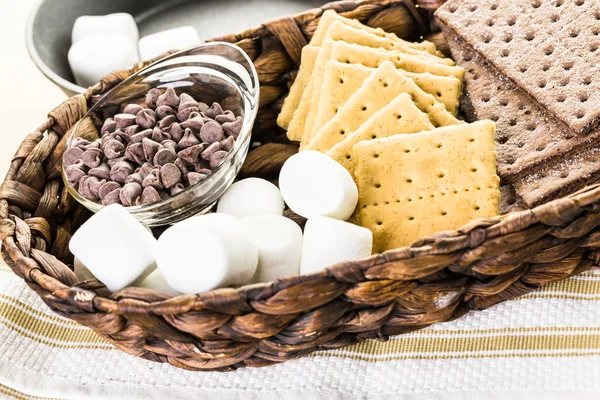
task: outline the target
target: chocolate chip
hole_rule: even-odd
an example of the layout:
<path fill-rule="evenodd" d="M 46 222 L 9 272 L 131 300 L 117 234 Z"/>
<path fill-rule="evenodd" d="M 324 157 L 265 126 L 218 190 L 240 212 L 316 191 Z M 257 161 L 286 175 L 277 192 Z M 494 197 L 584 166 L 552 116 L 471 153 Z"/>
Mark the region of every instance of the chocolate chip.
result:
<path fill-rule="evenodd" d="M 102 199 L 101 203 L 103 206 L 107 206 L 113 204 L 121 204 L 120 199 L 120 195 L 121 189 L 116 189 L 104 196 L 104 199 Z"/>
<path fill-rule="evenodd" d="M 205 123 L 202 127 L 200 131 L 200 137 L 203 142 L 212 143 L 217 142 L 224 139 L 223 129 L 219 123 L 213 121 Z"/>
<path fill-rule="evenodd" d="M 172 141 L 178 142 L 182 139 L 183 135 L 183 130 L 180 125 L 179 123 L 173 123 L 168 129 L 167 131 L 171 137 Z"/>
<path fill-rule="evenodd" d="M 159 106 L 156 110 L 156 114 L 159 119 L 161 119 L 171 115 L 175 116 L 176 115 L 176 111 L 172 108 L 166 105 L 161 105 L 163 106 Z"/>
<path fill-rule="evenodd" d="M 132 143 L 125 149 L 125 157 L 130 160 L 140 165 L 144 163 L 145 159 L 145 156 L 142 143 Z"/>
<path fill-rule="evenodd" d="M 102 151 L 99 149 L 93 148 L 89 148 L 83 152 L 81 159 L 84 165 L 85 165 L 89 168 L 94 168 L 100 165 L 103 159 Z"/>
<path fill-rule="evenodd" d="M 142 109 L 143 111 L 143 107 L 137 104 L 129 104 L 124 108 L 123 113 L 128 114 L 137 115 Z"/>
<path fill-rule="evenodd" d="M 74 164 L 79 160 L 81 160 L 84 150 L 78 147 L 69 147 L 71 148 L 67 149 L 63 155 L 63 164 L 65 168 L 69 166 Z"/>
<path fill-rule="evenodd" d="M 156 142 L 160 143 L 171 138 L 169 134 L 162 132 L 160 128 L 156 127 L 152 130 L 152 134 L 151 139 Z"/>
<path fill-rule="evenodd" d="M 200 141 L 196 138 L 191 129 L 187 128 L 184 133 L 183 137 L 182 138 L 178 143 L 179 148 L 183 149 L 196 145 L 200 143 Z"/>
<path fill-rule="evenodd" d="M 178 167 L 181 172 L 182 176 L 183 175 L 187 174 L 188 170 L 188 169 L 184 162 L 181 158 L 178 157 L 175 161 L 174 164 L 175 165 Z"/>
<path fill-rule="evenodd" d="M 108 181 L 101 185 L 98 191 L 99 199 L 104 200 L 107 196 L 110 193 L 121 188 L 121 186 L 119 183 L 112 181 Z"/>
<path fill-rule="evenodd" d="M 129 161 L 124 157 L 119 157 L 114 159 L 108 160 L 107 161 L 108 165 L 112 168 L 114 165 L 120 162 L 125 161 Z"/>
<path fill-rule="evenodd" d="M 150 163 L 147 162 L 141 165 L 139 172 L 141 173 L 143 178 L 144 178 L 151 172 L 155 169 L 157 169 Z"/>
<path fill-rule="evenodd" d="M 225 139 L 220 141 L 221 150 L 227 151 L 227 152 L 231 150 L 233 148 L 235 141 L 233 137 L 234 136 L 229 136 L 229 137 Z"/>
<path fill-rule="evenodd" d="M 74 137 L 76 138 L 73 138 L 70 146 L 72 147 L 76 147 L 81 148 L 84 150 L 85 150 L 85 146 L 89 145 L 90 143 L 89 141 L 83 138 L 79 137 Z"/>
<path fill-rule="evenodd" d="M 190 165 L 194 166 L 199 163 L 201 154 L 204 150 L 204 146 L 201 144 L 196 144 L 198 145 L 191 146 L 177 153 L 180 159 L 184 160 Z"/>
<path fill-rule="evenodd" d="M 86 176 L 86 171 L 84 165 L 81 163 L 76 163 L 69 166 L 65 169 L 67 180 L 72 186 L 77 186 L 79 182 L 82 177 Z"/>
<path fill-rule="evenodd" d="M 183 184 L 179 183 L 174 186 L 174 187 L 170 189 L 170 192 L 171 196 L 174 196 L 185 190 L 185 188 Z"/>
<path fill-rule="evenodd" d="M 107 182 L 105 180 L 101 180 L 95 177 L 91 176 L 85 176 L 80 179 L 79 184 L 78 192 L 85 198 L 93 201 L 99 199 L 99 190 L 102 185 Z"/>
<path fill-rule="evenodd" d="M 127 206 L 136 205 L 137 199 L 141 196 L 143 189 L 142 191 L 142 186 L 135 182 L 131 182 L 124 185 L 120 192 L 120 197 L 119 195 L 120 200 L 123 205 Z"/>
<path fill-rule="evenodd" d="M 158 169 L 154 169 L 156 170 L 152 170 L 143 180 L 142 183 L 142 187 L 146 187 L 151 186 L 155 187 L 157 189 L 161 189 L 163 188 L 162 184 L 160 180 L 160 172 Z"/>
<path fill-rule="evenodd" d="M 190 116 L 191 115 L 199 112 L 199 109 L 196 107 L 189 107 L 191 108 L 186 108 L 181 110 L 177 112 L 177 119 L 181 122 L 186 121 Z"/>
<path fill-rule="evenodd" d="M 110 178 L 110 172 L 111 168 L 105 161 L 98 166 L 89 170 L 88 173 L 90 176 L 94 176 L 101 179 L 109 180 Z"/>
<path fill-rule="evenodd" d="M 179 98 L 178 112 L 179 111 L 180 111 L 187 108 L 197 108 L 197 103 L 195 99 L 191 96 L 186 93 L 182 93 Z"/>
<path fill-rule="evenodd" d="M 190 186 L 194 185 L 197 183 L 207 175 L 195 172 L 189 172 L 187 175 L 187 179 L 189 183 Z"/>
<path fill-rule="evenodd" d="M 148 129 L 153 128 L 156 123 L 156 113 L 151 109 L 147 108 L 141 110 L 136 116 L 136 124 L 140 126 L 143 129 Z"/>
<path fill-rule="evenodd" d="M 241 131 L 243 125 L 243 121 L 242 117 L 238 116 L 233 122 L 228 122 L 223 124 L 222 127 L 224 131 L 227 135 L 232 136 L 237 139 Z"/>
<path fill-rule="evenodd" d="M 223 114 L 223 110 L 219 103 L 213 102 L 213 103 L 208 109 L 204 111 L 204 114 L 208 117 L 214 120 L 216 116 L 219 115 Z"/>
<path fill-rule="evenodd" d="M 218 115 L 214 118 L 218 123 L 222 124 L 227 122 L 231 122 L 235 121 L 235 115 L 229 110 L 228 110 L 223 113 L 224 114 Z"/>
<path fill-rule="evenodd" d="M 110 175 L 110 179 L 119 183 L 124 183 L 126 178 L 134 172 L 134 168 L 132 164 L 126 161 L 119 161 L 111 167 Z"/>
<path fill-rule="evenodd" d="M 180 100 L 175 91 L 172 87 L 170 87 L 166 89 L 166 90 L 163 94 L 159 96 L 155 104 L 159 107 L 165 105 L 170 107 L 177 108 L 179 104 Z"/>
<path fill-rule="evenodd" d="M 103 135 L 114 132 L 115 131 L 117 127 L 117 123 L 111 118 L 107 118 L 104 122 L 100 132 Z"/>
<path fill-rule="evenodd" d="M 133 182 L 135 182 L 139 184 L 142 184 L 143 180 L 143 178 L 140 172 L 134 172 L 134 173 L 130 175 L 126 178 L 124 182 L 125 184 Z"/>
<path fill-rule="evenodd" d="M 216 152 L 211 156 L 210 161 L 210 165 L 211 169 L 216 168 L 223 160 L 227 155 L 229 153 L 221 150 Z"/>
<path fill-rule="evenodd" d="M 100 149 L 101 147 L 101 139 L 98 139 L 90 143 L 85 146 L 80 146 L 80 148 L 84 147 L 84 150 L 86 150 L 90 148 L 96 148 Z"/>
<path fill-rule="evenodd" d="M 153 162 L 154 157 L 159 150 L 164 147 L 159 143 L 155 142 L 149 139 L 146 138 L 142 140 L 144 155 L 145 160 L 149 162 Z"/>
<path fill-rule="evenodd" d="M 201 102 L 197 102 L 197 107 L 199 108 L 200 112 L 204 113 L 208 108 L 208 105 L 205 103 Z"/>
<path fill-rule="evenodd" d="M 204 168 L 200 169 L 194 172 L 197 172 L 202 174 L 207 175 L 211 173 L 211 170 L 207 168 Z"/>
<path fill-rule="evenodd" d="M 150 186 L 144 188 L 140 199 L 139 204 L 149 204 L 157 202 L 161 200 L 161 196 L 160 195 L 154 187 Z"/>
<path fill-rule="evenodd" d="M 116 139 L 112 139 L 105 142 L 103 146 L 104 155 L 110 160 L 113 159 L 118 158 L 123 156 L 125 151 L 125 147 L 123 143 Z M 92 149 L 88 149 L 88 151 Z"/>
<path fill-rule="evenodd" d="M 133 135 L 129 140 L 133 143 L 141 143 L 144 138 L 150 138 L 152 135 L 153 130 L 151 129 L 147 129 Z"/>
<path fill-rule="evenodd" d="M 166 148 L 163 148 L 158 151 L 155 155 L 153 159 L 153 162 L 155 166 L 160 166 L 164 165 L 168 163 L 173 163 L 177 157 L 176 153 L 170 149 Z"/>
<path fill-rule="evenodd" d="M 177 122 L 177 120 L 176 116 L 173 115 L 169 115 L 159 121 L 158 126 L 161 130 L 167 130 L 173 123 Z"/>
<path fill-rule="evenodd" d="M 156 88 L 151 88 L 146 95 L 145 101 L 147 106 L 150 107 L 156 107 L 156 104 L 158 99 L 161 94 L 160 90 Z"/>
<path fill-rule="evenodd" d="M 139 132 L 140 132 L 141 128 L 139 125 L 132 125 L 124 129 L 124 134 L 125 132 L 128 141 L 129 141 L 131 137 Z"/>
<path fill-rule="evenodd" d="M 218 142 L 214 142 L 205 149 L 201 154 L 201 158 L 205 160 L 210 160 L 213 154 L 220 150 L 220 143 Z"/>
<path fill-rule="evenodd" d="M 204 124 L 204 120 L 201 116 L 197 116 L 192 118 L 191 118 L 181 123 L 180 126 L 184 129 L 190 129 L 194 132 L 199 134 Z"/>
<path fill-rule="evenodd" d="M 114 121 L 116 122 L 117 128 L 121 128 L 122 129 L 132 125 L 135 124 L 136 118 L 134 115 L 128 114 L 118 114 L 114 116 Z"/>
<path fill-rule="evenodd" d="M 179 149 L 177 143 L 174 141 L 170 139 L 162 141 L 161 144 L 161 145 L 166 148 L 169 149 L 175 153 L 177 153 Z"/>
<path fill-rule="evenodd" d="M 179 168 L 173 163 L 167 163 L 160 168 L 160 178 L 162 183 L 165 188 L 169 189 L 171 188 L 181 181 L 182 174 Z"/>

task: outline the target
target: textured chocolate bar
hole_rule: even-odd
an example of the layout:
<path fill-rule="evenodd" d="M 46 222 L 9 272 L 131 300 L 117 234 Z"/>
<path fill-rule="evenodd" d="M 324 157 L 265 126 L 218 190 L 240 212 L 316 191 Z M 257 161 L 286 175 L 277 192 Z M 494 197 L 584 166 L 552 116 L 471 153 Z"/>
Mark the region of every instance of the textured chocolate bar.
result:
<path fill-rule="evenodd" d="M 437 19 L 458 35 L 500 71 L 577 133 L 584 134 L 597 125 L 600 119 L 600 70 L 597 66 L 600 55 L 600 2 L 591 0 L 449 0 L 436 13 Z"/>

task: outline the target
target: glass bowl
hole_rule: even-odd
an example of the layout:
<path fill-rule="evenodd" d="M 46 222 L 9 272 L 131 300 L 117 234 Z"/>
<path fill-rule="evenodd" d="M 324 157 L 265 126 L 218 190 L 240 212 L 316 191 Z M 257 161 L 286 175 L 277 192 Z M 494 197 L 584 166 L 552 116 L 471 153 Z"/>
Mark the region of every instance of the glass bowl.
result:
<path fill-rule="evenodd" d="M 153 88 L 165 89 L 172 86 L 178 94 L 187 93 L 197 100 L 209 104 L 216 102 L 220 103 L 224 110 L 230 110 L 235 114 L 243 117 L 242 129 L 234 145 L 222 162 L 200 181 L 177 194 L 155 203 L 125 207 L 142 224 L 150 227 L 171 224 L 198 214 L 207 212 L 231 184 L 240 170 L 249 149 L 252 127 L 258 111 L 259 95 L 259 80 L 252 62 L 242 49 L 232 44 L 220 42 L 213 42 L 200 45 L 175 53 L 156 62 L 134 74 L 115 87 L 94 104 L 83 118 L 90 117 L 95 123 L 99 132 L 103 120 L 118 113 L 122 104 L 142 103 L 147 92 Z M 93 212 L 99 211 L 103 206 L 80 195 L 77 190 L 68 183 L 64 166 L 62 172 L 63 180 L 70 194 L 80 203 Z M 69 138 L 65 150 L 69 148 L 74 138 L 82 136 L 80 121 Z"/>

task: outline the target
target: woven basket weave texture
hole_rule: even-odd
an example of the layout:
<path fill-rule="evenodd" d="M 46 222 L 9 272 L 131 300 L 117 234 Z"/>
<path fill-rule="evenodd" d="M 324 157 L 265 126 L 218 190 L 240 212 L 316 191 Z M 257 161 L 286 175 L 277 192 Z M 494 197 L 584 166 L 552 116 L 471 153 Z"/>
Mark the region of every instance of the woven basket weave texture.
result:
<path fill-rule="evenodd" d="M 472 310 L 480 310 L 529 292 L 542 285 L 587 270 L 598 264 L 600 237 L 600 186 L 589 187 L 578 193 L 523 212 L 474 221 L 455 232 L 442 232 L 423 239 L 409 248 L 388 251 L 360 262 L 345 262 L 310 275 L 285 278 L 272 283 L 215 290 L 207 293 L 170 297 L 148 289 L 128 288 L 105 297 L 102 284 L 96 281 L 79 282 L 72 270 L 73 257 L 67 248 L 71 235 L 91 215 L 68 195 L 60 176 L 60 163 L 69 131 L 104 93 L 152 61 L 110 74 L 84 93 L 71 98 L 50 112 L 47 119 L 37 130 L 27 136 L 13 158 L 6 178 L 0 187 L 0 236 L 3 259 L 53 310 L 91 328 L 129 354 L 191 370 L 229 370 L 244 366 L 260 367 L 300 357 L 318 349 L 338 348 L 367 339 L 386 340 L 389 336 L 416 330 L 434 323 L 459 317 Z M 430 32 L 432 13 L 444 0 L 369 0 L 332 3 L 296 16 L 281 18 L 240 34 L 218 38 L 241 46 L 255 63 L 261 85 L 260 109 L 253 135 L 262 145 L 251 152 L 240 175 L 275 179 L 284 160 L 298 150 L 275 125 L 276 116 L 298 69 L 301 48 L 308 43 L 323 11 L 332 8 L 343 15 L 413 40 L 424 34 L 444 51 L 444 42 L 439 33 Z M 302 226 L 302 218 L 289 214 Z"/>

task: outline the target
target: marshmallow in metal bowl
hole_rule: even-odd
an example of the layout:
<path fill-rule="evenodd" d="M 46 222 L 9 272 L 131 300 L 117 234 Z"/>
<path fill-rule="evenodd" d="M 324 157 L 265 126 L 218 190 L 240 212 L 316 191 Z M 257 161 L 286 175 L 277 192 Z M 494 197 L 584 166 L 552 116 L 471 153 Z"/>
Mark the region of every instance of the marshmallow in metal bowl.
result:
<path fill-rule="evenodd" d="M 200 39 L 196 30 L 196 29 L 190 26 L 183 26 L 181 27 L 175 28 L 148 35 L 140 39 L 138 45 L 141 59 L 147 60 L 155 57 L 170 50 L 180 50 L 200 43 Z"/>
<path fill-rule="evenodd" d="M 258 178 L 248 178 L 239 181 L 230 186 L 228 190 L 220 197 L 217 207 L 217 212 L 231 215 L 237 218 L 243 218 L 248 216 L 264 214 L 282 215 L 285 206 L 284 201 L 278 188 L 273 184 L 266 180 Z"/>
<path fill-rule="evenodd" d="M 127 36 L 119 33 L 108 32 L 106 33 L 99 33 L 81 38 L 70 47 L 68 54 L 68 61 L 76 81 L 79 86 L 86 87 L 91 86 L 100 81 L 106 75 L 116 70 L 131 68 L 139 59 L 135 46 L 129 40 Z"/>
<path fill-rule="evenodd" d="M 255 272 L 258 262 L 258 250 L 245 226 L 238 220 L 230 215 L 216 213 L 193 217 L 178 223 L 168 229 L 160 236 L 156 250 L 156 262 L 167 283 L 176 291 L 187 294 L 193 294 L 211 290 L 220 287 L 248 284 Z"/>
<path fill-rule="evenodd" d="M 252 236 L 254 242 L 258 249 L 259 255 L 258 267 L 253 278 L 253 282 L 268 282 L 283 277 L 299 274 L 301 252 L 302 250 L 302 231 L 299 225 L 287 218 L 280 215 L 268 215 L 264 214 L 246 217 L 241 220 Z"/>
<path fill-rule="evenodd" d="M 279 175 L 279 185 L 283 198 L 290 209 L 297 214 L 307 218 L 319 216 L 325 216 L 346 221 L 354 213 L 358 200 L 358 191 L 356 185 L 349 172 L 342 166 L 331 158 L 324 154 L 316 151 L 303 151 L 292 156 L 284 164 Z"/>
<path fill-rule="evenodd" d="M 69 249 L 86 268 L 111 291 L 118 291 L 147 276 L 156 268 L 154 261 L 154 255 L 156 240 L 148 229 L 134 218 L 124 207 L 115 204 L 103 208 L 83 224 L 75 233 L 69 242 Z"/>
<path fill-rule="evenodd" d="M 73 44 L 84 38 L 90 36 L 103 33 L 114 33 L 121 34 L 128 38 L 133 47 L 137 45 L 139 38 L 139 32 L 134 18 L 129 13 L 114 13 L 100 16 L 83 15 L 77 18 L 73 26 L 71 38 Z"/>
<path fill-rule="evenodd" d="M 359 260 L 371 256 L 372 252 L 373 235 L 370 230 L 347 222 L 325 217 L 313 217 L 308 220 L 305 226 L 300 271 L 301 275 L 318 271 L 340 262 Z"/>

